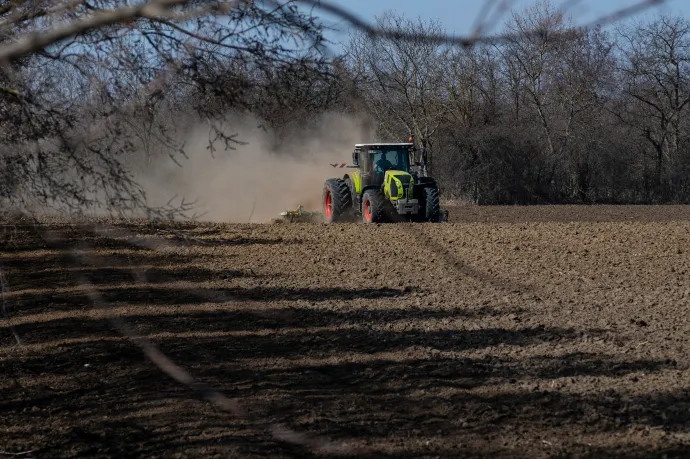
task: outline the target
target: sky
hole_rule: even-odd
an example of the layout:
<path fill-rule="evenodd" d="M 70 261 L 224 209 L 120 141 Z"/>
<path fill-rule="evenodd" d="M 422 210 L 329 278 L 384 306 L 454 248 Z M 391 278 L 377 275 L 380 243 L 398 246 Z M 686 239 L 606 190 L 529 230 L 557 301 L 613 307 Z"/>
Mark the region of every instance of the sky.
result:
<path fill-rule="evenodd" d="M 468 35 L 471 31 L 484 3 L 482 0 L 328 0 L 333 4 L 346 9 L 371 24 L 376 16 L 392 10 L 411 18 L 433 19 L 439 21 L 449 34 Z M 552 5 L 559 6 L 565 3 L 575 5 L 569 10 L 572 14 L 574 22 L 579 25 L 587 24 L 597 19 L 640 2 L 642 0 L 551 0 Z M 637 19 L 649 18 L 659 13 L 681 15 L 690 18 L 690 0 L 662 0 L 660 5 L 633 16 Z M 319 12 L 314 13 L 331 26 L 338 28 L 339 32 L 329 32 L 326 37 L 335 44 L 331 47 L 335 50 L 340 48 L 339 44 L 347 40 L 348 24 L 333 16 Z M 520 10 L 535 4 L 537 0 L 509 0 L 514 9 Z M 508 15 L 504 15 L 491 32 L 498 32 Z M 494 0 L 494 4 L 500 4 L 500 0 Z"/>

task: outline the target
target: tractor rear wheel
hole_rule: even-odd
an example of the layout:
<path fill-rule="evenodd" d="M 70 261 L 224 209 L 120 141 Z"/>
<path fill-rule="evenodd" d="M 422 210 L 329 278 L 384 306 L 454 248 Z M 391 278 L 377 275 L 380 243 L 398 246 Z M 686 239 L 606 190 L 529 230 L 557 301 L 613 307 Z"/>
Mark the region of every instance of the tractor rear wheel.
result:
<path fill-rule="evenodd" d="M 423 197 L 421 217 L 421 221 L 426 222 L 439 222 L 440 216 L 440 203 L 438 189 L 433 187 L 423 188 Z"/>
<path fill-rule="evenodd" d="M 385 207 L 386 203 L 385 198 L 382 192 L 378 190 L 370 189 L 365 192 L 362 199 L 362 218 L 364 223 L 379 223 L 385 221 Z"/>
<path fill-rule="evenodd" d="M 349 188 L 343 179 L 327 179 L 324 185 L 322 196 L 323 200 L 323 210 L 326 223 L 331 223 L 340 222 L 348 220 L 350 215 L 352 206 L 351 195 Z"/>

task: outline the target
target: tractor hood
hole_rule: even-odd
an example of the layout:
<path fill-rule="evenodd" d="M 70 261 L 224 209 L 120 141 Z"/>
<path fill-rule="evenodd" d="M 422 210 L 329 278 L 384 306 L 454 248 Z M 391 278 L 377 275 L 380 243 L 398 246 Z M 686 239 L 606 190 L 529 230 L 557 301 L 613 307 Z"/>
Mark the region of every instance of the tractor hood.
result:
<path fill-rule="evenodd" d="M 411 174 L 405 171 L 393 170 L 389 170 L 385 172 L 384 181 L 384 194 L 387 199 L 394 201 L 401 199 L 408 199 L 413 198 L 413 192 L 414 180 Z"/>

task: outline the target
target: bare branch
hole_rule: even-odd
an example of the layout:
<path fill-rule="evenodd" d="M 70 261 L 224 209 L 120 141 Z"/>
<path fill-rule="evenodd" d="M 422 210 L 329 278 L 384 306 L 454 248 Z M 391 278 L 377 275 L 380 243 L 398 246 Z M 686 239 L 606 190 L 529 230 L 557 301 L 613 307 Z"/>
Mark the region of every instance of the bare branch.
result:
<path fill-rule="evenodd" d="M 399 30 L 391 31 L 374 26 L 345 8 L 323 0 L 295 0 L 339 17 L 371 37 L 382 38 L 393 40 L 412 41 L 424 40 L 432 43 L 456 45 L 467 47 L 483 42 L 494 43 L 500 43 L 514 40 L 516 36 L 509 34 L 488 35 L 480 36 L 459 36 L 442 33 L 423 34 L 417 33 L 411 33 Z M 666 0 L 642 0 L 636 4 L 595 20 L 582 27 L 589 28 L 601 26 L 615 22 L 651 7 L 661 5 Z M 547 30 L 539 28 L 529 32 L 532 37 L 542 37 L 546 34 Z M 508 9 L 501 6 L 500 10 Z M 504 0 L 506 3 L 511 0 Z"/>
<path fill-rule="evenodd" d="M 33 454 L 39 451 L 40 450 L 35 449 L 33 450 L 18 452 L 0 451 L 0 455 L 5 456 L 24 456 L 28 455 Z"/>
<path fill-rule="evenodd" d="M 182 16 L 172 10 L 172 6 L 179 6 L 187 4 L 190 0 L 155 0 L 141 5 L 97 12 L 82 19 L 71 22 L 64 26 L 47 31 L 38 31 L 21 38 L 13 43 L 0 48 L 0 62 L 8 62 L 21 57 L 41 50 L 60 41 L 85 32 L 114 24 L 128 22 L 138 18 L 159 19 L 187 19 L 212 10 L 219 10 L 231 8 L 237 2 L 219 2 Z"/>

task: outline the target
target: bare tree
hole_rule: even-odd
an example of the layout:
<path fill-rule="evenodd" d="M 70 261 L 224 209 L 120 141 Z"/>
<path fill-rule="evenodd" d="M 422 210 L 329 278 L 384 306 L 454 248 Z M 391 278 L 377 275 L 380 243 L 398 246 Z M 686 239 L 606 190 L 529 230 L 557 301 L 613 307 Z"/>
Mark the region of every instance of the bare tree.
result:
<path fill-rule="evenodd" d="M 620 117 L 639 134 L 652 149 L 654 161 L 654 181 L 665 199 L 669 199 L 672 192 L 674 169 L 687 160 L 688 136 L 688 124 L 685 118 L 690 106 L 690 24 L 686 19 L 663 16 L 650 23 L 620 30 L 622 57 L 620 68 L 620 78 L 627 100 L 617 107 Z"/>
<path fill-rule="evenodd" d="M 447 110 L 444 102 L 443 72 L 446 67 L 447 53 L 435 40 L 425 38 L 441 33 L 440 25 L 436 22 L 412 21 L 391 12 L 377 19 L 377 27 L 391 34 L 411 33 L 419 37 L 414 40 L 395 40 L 375 38 L 362 32 L 355 32 L 346 48 L 346 53 L 358 84 L 367 95 L 366 100 L 367 107 L 374 113 L 378 121 L 380 134 L 394 139 L 415 135 L 423 148 L 432 156 L 435 134 L 445 117 Z"/>
<path fill-rule="evenodd" d="M 572 31 L 562 14 L 554 9 L 548 1 L 542 1 L 520 13 L 514 13 L 512 19 L 506 26 L 512 35 L 507 45 L 501 49 L 511 71 L 521 84 L 519 89 L 525 93 L 525 100 L 536 116 L 536 120 L 541 129 L 541 137 L 544 143 L 545 169 L 538 172 L 537 184 L 548 184 L 555 179 L 559 162 L 563 160 L 563 151 L 569 135 L 567 119 L 563 125 L 557 125 L 552 114 L 557 108 L 555 94 L 558 84 L 556 71 L 559 57 L 573 36 L 565 31 Z M 533 34 L 536 29 L 546 31 L 541 35 Z"/>

